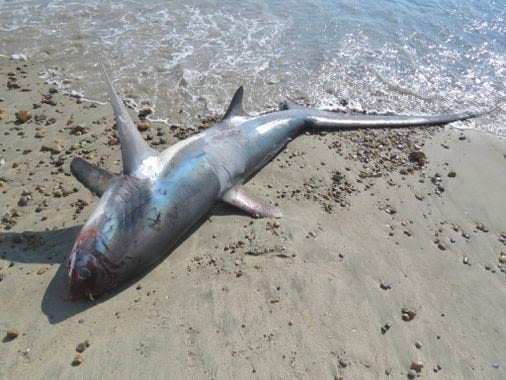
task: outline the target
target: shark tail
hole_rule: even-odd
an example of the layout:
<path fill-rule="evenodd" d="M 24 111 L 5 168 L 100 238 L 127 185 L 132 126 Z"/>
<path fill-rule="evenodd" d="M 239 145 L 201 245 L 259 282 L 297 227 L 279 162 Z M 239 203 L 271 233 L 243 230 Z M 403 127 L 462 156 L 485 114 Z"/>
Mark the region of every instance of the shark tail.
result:
<path fill-rule="evenodd" d="M 404 116 L 376 115 L 345 115 L 329 111 L 324 111 L 302 106 L 288 99 L 285 103 L 285 108 L 290 109 L 296 109 L 305 114 L 306 125 L 311 128 L 322 129 L 348 129 L 371 128 L 399 128 L 415 126 L 428 126 L 441 125 L 457 121 L 465 120 L 481 116 L 491 112 L 496 108 L 483 112 L 471 112 L 455 113 L 439 115 L 409 115 Z"/>

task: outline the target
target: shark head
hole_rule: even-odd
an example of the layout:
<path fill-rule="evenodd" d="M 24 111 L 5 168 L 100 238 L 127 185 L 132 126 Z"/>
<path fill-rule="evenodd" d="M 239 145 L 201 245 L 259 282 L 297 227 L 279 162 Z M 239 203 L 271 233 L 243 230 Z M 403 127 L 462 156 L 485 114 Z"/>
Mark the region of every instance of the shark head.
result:
<path fill-rule="evenodd" d="M 83 228 L 80 233 L 75 243 L 67 263 L 67 268 L 70 284 L 69 299 L 75 301 L 81 298 L 90 298 L 103 292 L 110 288 L 106 270 L 103 268 L 98 259 L 101 253 L 96 250 L 96 230 L 87 228 Z"/>
<path fill-rule="evenodd" d="M 146 259 L 146 254 L 142 255 L 149 247 L 153 226 L 156 221 L 152 214 L 155 209 L 151 201 L 151 192 L 146 182 L 130 176 L 121 176 L 104 192 L 92 214 L 79 233 L 67 262 L 67 270 L 70 286 L 69 299 L 74 300 L 82 298 L 91 298 L 115 287 L 126 278 L 130 278 L 136 267 Z"/>

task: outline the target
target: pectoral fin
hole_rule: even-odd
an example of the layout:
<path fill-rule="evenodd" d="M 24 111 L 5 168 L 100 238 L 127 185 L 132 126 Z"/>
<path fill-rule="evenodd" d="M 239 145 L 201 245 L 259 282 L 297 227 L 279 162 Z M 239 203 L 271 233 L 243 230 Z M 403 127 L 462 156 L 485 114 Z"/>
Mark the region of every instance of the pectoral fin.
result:
<path fill-rule="evenodd" d="M 276 207 L 267 204 L 254 198 L 250 195 L 245 192 L 240 186 L 236 186 L 226 191 L 222 198 L 223 201 L 240 209 L 254 216 L 260 217 L 281 218 L 282 214 L 280 210 Z"/>
<path fill-rule="evenodd" d="M 96 166 L 80 158 L 74 158 L 71 163 L 70 166 L 71 171 L 75 178 L 80 182 L 88 189 L 100 197 L 114 180 L 118 178 L 119 176 Z"/>

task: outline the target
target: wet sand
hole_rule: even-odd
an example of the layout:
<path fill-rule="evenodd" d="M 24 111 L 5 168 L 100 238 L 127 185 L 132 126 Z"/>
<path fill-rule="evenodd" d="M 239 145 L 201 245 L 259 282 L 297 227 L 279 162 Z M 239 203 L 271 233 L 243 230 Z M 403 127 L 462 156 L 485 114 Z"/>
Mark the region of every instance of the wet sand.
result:
<path fill-rule="evenodd" d="M 38 78 L 36 64 L 0 59 L 0 160 L 0 279 L 0 328 L 6 335 L 0 345 L 0 378 L 105 378 L 331 378 L 408 378 L 413 363 L 421 378 L 448 379 L 480 378 L 499 379 L 506 377 L 506 318 L 506 266 L 499 262 L 501 252 L 506 252 L 506 141 L 492 135 L 447 127 L 306 134 L 299 137 L 247 184 L 249 192 L 279 205 L 284 214 L 282 220 L 254 219 L 221 204 L 161 264 L 126 286 L 95 301 L 68 302 L 64 261 L 80 228 L 96 203 L 96 198 L 70 175 L 69 163 L 77 155 L 116 172 L 122 170 L 110 105 L 94 105 L 61 93 Z M 179 128 L 153 124 L 142 134 L 160 150 L 188 134 Z M 72 367 L 77 345 L 88 340 L 89 345 L 82 354 L 83 363 Z M 16 111 L 30 110 L 31 119 L 16 124 Z M 20 333 L 13 339 L 6 336 L 9 328 Z"/>

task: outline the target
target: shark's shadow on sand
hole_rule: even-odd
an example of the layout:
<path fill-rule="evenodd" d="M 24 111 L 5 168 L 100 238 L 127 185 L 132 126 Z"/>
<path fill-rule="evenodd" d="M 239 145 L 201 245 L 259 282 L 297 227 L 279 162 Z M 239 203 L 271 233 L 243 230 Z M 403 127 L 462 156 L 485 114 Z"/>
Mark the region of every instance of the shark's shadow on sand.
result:
<path fill-rule="evenodd" d="M 96 301 L 84 300 L 73 302 L 68 299 L 68 278 L 65 264 L 67 256 L 71 251 L 82 225 L 78 225 L 53 231 L 39 231 L 35 232 L 27 231 L 19 233 L 13 232 L 0 232 L 0 257 L 14 265 L 22 263 L 53 265 L 59 265 L 57 272 L 51 280 L 44 294 L 41 304 L 41 310 L 47 317 L 50 324 L 57 324 L 115 296 L 146 275 L 157 265 L 171 254 L 182 243 L 205 223 L 211 215 L 248 215 L 240 210 L 221 203 L 214 206 L 211 212 L 194 225 L 174 247 L 153 266 L 123 285 L 100 296 Z"/>

